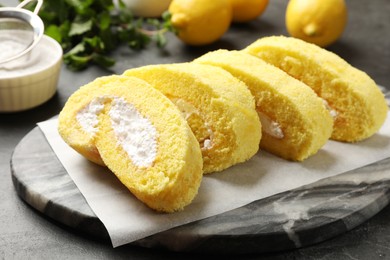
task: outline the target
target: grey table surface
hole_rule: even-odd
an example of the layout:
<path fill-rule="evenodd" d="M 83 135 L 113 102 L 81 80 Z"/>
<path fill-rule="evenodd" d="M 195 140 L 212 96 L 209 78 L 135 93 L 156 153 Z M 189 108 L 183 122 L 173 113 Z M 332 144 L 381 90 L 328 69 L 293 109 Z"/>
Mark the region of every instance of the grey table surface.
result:
<path fill-rule="evenodd" d="M 71 72 L 66 67 L 62 68 L 57 94 L 50 100 L 37 108 L 28 111 L 8 114 L 0 114 L 0 259 L 172 259 L 197 259 L 205 256 L 161 251 L 136 247 L 127 247 L 113 248 L 108 244 L 89 238 L 51 220 L 30 207 L 19 198 L 12 183 L 9 162 L 14 148 L 23 137 L 34 128 L 37 122 L 45 120 L 58 114 L 69 96 L 80 86 L 99 76 L 115 73 L 120 74 L 126 69 L 154 63 L 167 63 L 188 61 L 210 50 L 221 48 L 232 49 L 241 49 L 259 37 L 270 35 L 287 35 L 284 23 L 284 16 L 287 0 L 271 0 L 267 10 L 261 18 L 244 25 L 234 25 L 218 43 L 206 47 L 196 48 L 185 46 L 173 36 L 169 37 L 168 44 L 163 51 L 153 46 L 137 53 L 122 47 L 114 55 L 117 59 L 117 64 L 109 70 L 93 67 L 81 72 Z M 340 40 L 328 48 L 342 57 L 354 66 L 365 71 L 380 85 L 390 88 L 390 0 L 367 1 L 363 0 L 347 0 L 349 15 L 348 25 Z M 262 255 L 242 255 L 239 259 L 390 259 L 390 206 L 387 207 L 367 222 L 344 234 L 316 245 L 286 252 Z M 0 4 L 14 7 L 18 1 L 8 0 L 0 0 Z"/>

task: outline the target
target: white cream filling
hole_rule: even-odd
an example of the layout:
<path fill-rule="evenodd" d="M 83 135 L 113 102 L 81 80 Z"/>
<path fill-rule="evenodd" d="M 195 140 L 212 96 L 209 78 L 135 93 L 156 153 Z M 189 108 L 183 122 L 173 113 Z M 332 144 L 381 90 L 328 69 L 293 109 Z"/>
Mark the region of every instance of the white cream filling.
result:
<path fill-rule="evenodd" d="M 187 120 L 192 114 L 196 114 L 199 115 L 199 111 L 193 105 L 186 101 L 182 99 L 178 98 L 172 98 L 171 100 L 179 109 L 182 113 L 185 119 Z"/>
<path fill-rule="evenodd" d="M 262 127 L 262 130 L 269 135 L 275 138 L 280 139 L 284 138 L 284 134 L 281 128 L 279 123 L 276 122 L 271 119 L 266 115 L 263 113 L 259 111 L 257 111 L 259 116 Z"/>
<path fill-rule="evenodd" d="M 214 135 L 212 130 L 211 129 L 207 124 L 206 122 L 205 125 L 205 126 L 209 135 L 209 138 L 204 140 L 203 143 L 202 147 L 201 145 L 201 150 L 203 151 L 211 149 L 213 145 L 213 141 L 212 143 L 213 137 Z"/>
<path fill-rule="evenodd" d="M 157 154 L 157 131 L 149 119 L 143 117 L 133 105 L 127 102 L 124 98 L 118 97 L 110 97 L 111 100 L 112 104 L 110 111 L 108 113 L 111 119 L 111 123 L 117 140 L 117 144 L 123 148 L 129 156 L 133 163 L 135 165 L 139 167 L 148 167 L 152 165 L 156 158 Z M 104 100 L 109 97 L 99 97 L 94 100 L 77 114 L 77 120 L 83 129 L 85 131 L 93 136 L 97 131 L 97 127 L 99 120 L 98 115 L 104 107 Z"/>
<path fill-rule="evenodd" d="M 97 131 L 98 119 L 98 115 L 102 110 L 104 107 L 104 98 L 100 97 L 102 98 L 96 98 L 92 100 L 89 104 L 77 113 L 76 118 L 82 129 L 93 137 L 96 133 Z"/>
<path fill-rule="evenodd" d="M 116 135 L 118 142 L 128 154 L 135 165 L 139 167 L 148 167 L 152 165 L 156 158 L 157 154 L 157 131 L 149 119 L 141 115 L 135 107 L 123 98 L 119 98 L 115 97 L 112 102 L 112 106 L 109 112 L 109 115 L 111 119 L 112 127 Z"/>
<path fill-rule="evenodd" d="M 193 114 L 195 114 L 200 116 L 200 113 L 198 109 L 194 106 L 188 102 L 180 98 L 171 98 L 171 100 L 179 109 L 186 120 Z M 212 140 L 213 138 L 213 132 L 206 122 L 205 125 L 206 128 L 210 138 L 206 139 L 203 142 L 203 146 L 201 143 L 201 149 L 203 150 L 207 150 L 212 148 L 213 144 Z"/>
<path fill-rule="evenodd" d="M 334 119 L 338 116 L 338 112 L 330 106 L 328 102 L 325 99 L 321 98 L 326 108 L 329 112 L 333 119 Z"/>

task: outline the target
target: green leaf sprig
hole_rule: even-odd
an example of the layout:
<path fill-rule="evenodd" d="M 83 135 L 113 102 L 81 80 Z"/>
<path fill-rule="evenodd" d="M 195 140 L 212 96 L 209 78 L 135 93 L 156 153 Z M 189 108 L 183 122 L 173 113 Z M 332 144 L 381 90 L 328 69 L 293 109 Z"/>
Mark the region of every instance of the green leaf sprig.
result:
<path fill-rule="evenodd" d="M 122 44 L 127 44 L 130 48 L 138 50 L 143 48 L 151 42 L 155 42 L 159 47 L 163 47 L 167 43 L 165 33 L 175 31 L 170 22 L 170 14 L 167 12 L 163 14 L 162 19 L 146 19 L 134 17 L 121 0 L 115 5 L 112 0 L 45 0 L 40 10 L 39 14 L 45 25 L 45 33 L 59 42 L 64 50 L 64 62 L 71 70 L 83 70 L 91 64 L 96 64 L 102 67 L 106 68 L 115 64 L 115 60 L 109 56 L 112 51 Z"/>

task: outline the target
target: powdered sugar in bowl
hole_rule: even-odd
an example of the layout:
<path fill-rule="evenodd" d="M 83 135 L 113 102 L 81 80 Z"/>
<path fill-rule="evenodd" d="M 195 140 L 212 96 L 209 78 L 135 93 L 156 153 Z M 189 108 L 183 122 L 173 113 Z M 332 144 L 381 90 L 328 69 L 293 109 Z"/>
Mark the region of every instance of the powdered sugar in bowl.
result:
<path fill-rule="evenodd" d="M 25 110 L 35 107 L 47 101 L 55 94 L 56 90 L 62 62 L 62 58 L 63 52 L 61 46 L 54 40 L 48 36 L 44 35 L 35 48 L 25 55 L 15 60 L 0 65 L 0 112 L 13 112 Z"/>

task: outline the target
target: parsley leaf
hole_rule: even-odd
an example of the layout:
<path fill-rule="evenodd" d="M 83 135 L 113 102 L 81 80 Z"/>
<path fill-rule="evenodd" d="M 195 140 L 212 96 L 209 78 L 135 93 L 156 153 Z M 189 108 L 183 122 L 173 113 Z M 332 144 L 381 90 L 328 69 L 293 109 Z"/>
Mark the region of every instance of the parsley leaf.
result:
<path fill-rule="evenodd" d="M 53 38 L 60 43 L 64 51 L 64 62 L 71 70 L 82 70 L 93 64 L 106 68 L 114 65 L 115 61 L 108 55 L 119 46 L 124 44 L 135 50 L 142 49 L 153 41 L 159 47 L 165 46 L 167 42 L 165 36 L 165 32 L 175 32 L 170 23 L 170 14 L 167 12 L 163 14 L 161 19 L 146 19 L 134 17 L 121 0 L 118 1 L 118 5 L 114 5 L 113 0 L 45 0 L 40 10 L 39 14 L 45 25 L 45 34 Z"/>

